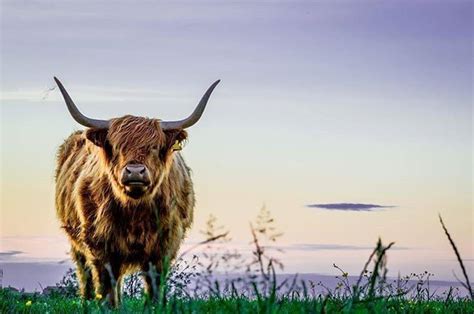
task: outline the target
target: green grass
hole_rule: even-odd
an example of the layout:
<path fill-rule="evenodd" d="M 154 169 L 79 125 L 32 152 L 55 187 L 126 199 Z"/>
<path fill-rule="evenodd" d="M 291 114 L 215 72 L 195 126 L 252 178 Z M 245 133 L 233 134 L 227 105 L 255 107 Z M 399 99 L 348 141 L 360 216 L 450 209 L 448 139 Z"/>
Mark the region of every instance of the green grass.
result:
<path fill-rule="evenodd" d="M 93 301 L 84 301 L 79 298 L 51 297 L 36 294 L 24 294 L 3 289 L 0 293 L 0 313 L 7 313 L 474 313 L 474 302 L 467 299 L 460 299 L 448 301 L 437 300 L 433 301 L 419 301 L 391 298 L 380 298 L 353 303 L 351 299 L 335 298 L 307 298 L 303 299 L 291 298 L 272 299 L 274 298 L 251 299 L 242 297 L 226 298 L 215 297 L 206 299 L 192 298 L 170 299 L 165 305 L 155 304 L 145 305 L 145 298 L 125 298 L 120 309 L 112 310 L 105 304 L 99 300 Z"/>

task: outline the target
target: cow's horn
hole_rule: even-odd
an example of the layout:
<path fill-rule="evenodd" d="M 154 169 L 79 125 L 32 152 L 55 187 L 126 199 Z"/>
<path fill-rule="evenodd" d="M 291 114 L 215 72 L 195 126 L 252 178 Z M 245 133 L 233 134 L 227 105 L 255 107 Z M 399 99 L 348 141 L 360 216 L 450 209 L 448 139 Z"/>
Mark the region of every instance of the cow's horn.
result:
<path fill-rule="evenodd" d="M 221 80 L 218 80 L 212 84 L 207 90 L 201 99 L 199 103 L 193 112 L 190 116 L 182 120 L 176 121 L 161 121 L 160 124 L 162 129 L 164 130 L 181 129 L 185 129 L 195 124 L 199 120 L 202 115 L 207 104 L 208 100 L 214 89 Z"/>
<path fill-rule="evenodd" d="M 73 118 L 79 123 L 84 126 L 94 128 L 109 128 L 109 120 L 101 120 L 89 118 L 83 115 L 78 109 L 64 87 L 60 81 L 54 76 L 54 79 L 58 86 L 61 92 L 66 103 L 68 109 Z"/>

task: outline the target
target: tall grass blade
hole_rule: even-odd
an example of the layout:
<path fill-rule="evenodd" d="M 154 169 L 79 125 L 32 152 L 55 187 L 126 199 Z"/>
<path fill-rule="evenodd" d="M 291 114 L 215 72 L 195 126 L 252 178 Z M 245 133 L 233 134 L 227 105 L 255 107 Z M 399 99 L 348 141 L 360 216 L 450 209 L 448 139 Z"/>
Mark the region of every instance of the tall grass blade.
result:
<path fill-rule="evenodd" d="M 472 300 L 474 300 L 474 295 L 467 272 L 464 265 L 463 261 L 455 243 L 447 229 L 442 219 L 441 214 L 439 214 L 439 219 L 443 229 L 454 251 L 457 258 L 459 264 L 461 268 L 466 281 L 465 283 L 461 281 L 460 282 L 468 291 Z"/>

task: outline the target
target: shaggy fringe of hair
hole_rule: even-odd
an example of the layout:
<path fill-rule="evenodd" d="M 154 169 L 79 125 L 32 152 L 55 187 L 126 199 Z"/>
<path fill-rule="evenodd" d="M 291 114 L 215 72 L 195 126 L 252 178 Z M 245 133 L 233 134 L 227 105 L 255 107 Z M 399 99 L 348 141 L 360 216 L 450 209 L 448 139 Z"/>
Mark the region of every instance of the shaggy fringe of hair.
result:
<path fill-rule="evenodd" d="M 141 117 L 137 117 L 129 115 L 120 118 L 112 119 L 109 130 L 109 138 L 111 142 L 117 144 L 119 149 L 125 151 L 157 145 L 162 146 L 166 141 L 166 137 L 159 124 L 159 120 Z"/>

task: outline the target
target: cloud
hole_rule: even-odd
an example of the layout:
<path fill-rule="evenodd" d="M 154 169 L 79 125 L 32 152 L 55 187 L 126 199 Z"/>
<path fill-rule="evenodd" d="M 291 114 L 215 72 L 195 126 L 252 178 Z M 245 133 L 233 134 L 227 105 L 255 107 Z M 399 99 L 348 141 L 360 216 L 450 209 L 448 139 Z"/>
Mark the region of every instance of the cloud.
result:
<path fill-rule="evenodd" d="M 340 244 L 326 244 L 304 243 L 294 243 L 296 244 L 291 244 L 283 246 L 275 246 L 274 248 L 281 249 L 287 251 L 311 251 L 334 250 L 343 251 L 352 250 L 373 250 L 374 246 L 367 245 L 365 246 L 354 245 Z M 408 250 L 411 248 L 405 247 L 399 247 L 395 246 L 390 249 L 393 250 Z"/>
<path fill-rule="evenodd" d="M 23 253 L 22 251 L 13 250 L 9 250 L 11 251 L 0 252 L 0 261 L 3 261 L 8 260 L 15 256 L 16 255 Z"/>
<path fill-rule="evenodd" d="M 300 243 L 299 244 L 295 244 L 287 246 L 285 249 L 290 250 L 313 251 L 326 250 L 368 250 L 374 248 L 370 246 L 342 245 L 344 244 L 316 244 Z"/>
<path fill-rule="evenodd" d="M 1 248 L 0 253 L 0 262 L 13 262 L 17 263 L 22 262 L 57 262 L 70 257 L 68 253 L 69 252 L 70 246 L 65 235 L 58 235 L 56 236 L 6 236 L 0 237 Z"/>
<path fill-rule="evenodd" d="M 186 95 L 181 91 L 162 92 L 151 88 L 116 86 L 103 87 L 85 86 L 73 86 L 67 91 L 71 92 L 74 99 L 80 99 L 81 102 L 120 102 L 143 101 L 183 101 L 194 100 L 195 96 L 190 94 Z M 4 102 L 8 101 L 48 102 L 63 102 L 60 92 L 56 90 L 56 85 L 52 85 L 45 88 L 37 87 L 22 89 L 15 88 L 13 89 L 1 89 L 0 100 Z"/>
<path fill-rule="evenodd" d="M 391 208 L 395 207 L 396 206 L 380 205 L 373 204 L 351 203 L 331 203 L 327 204 L 309 204 L 305 206 L 311 208 L 316 208 L 330 210 L 355 211 L 372 211 L 380 209 Z"/>

